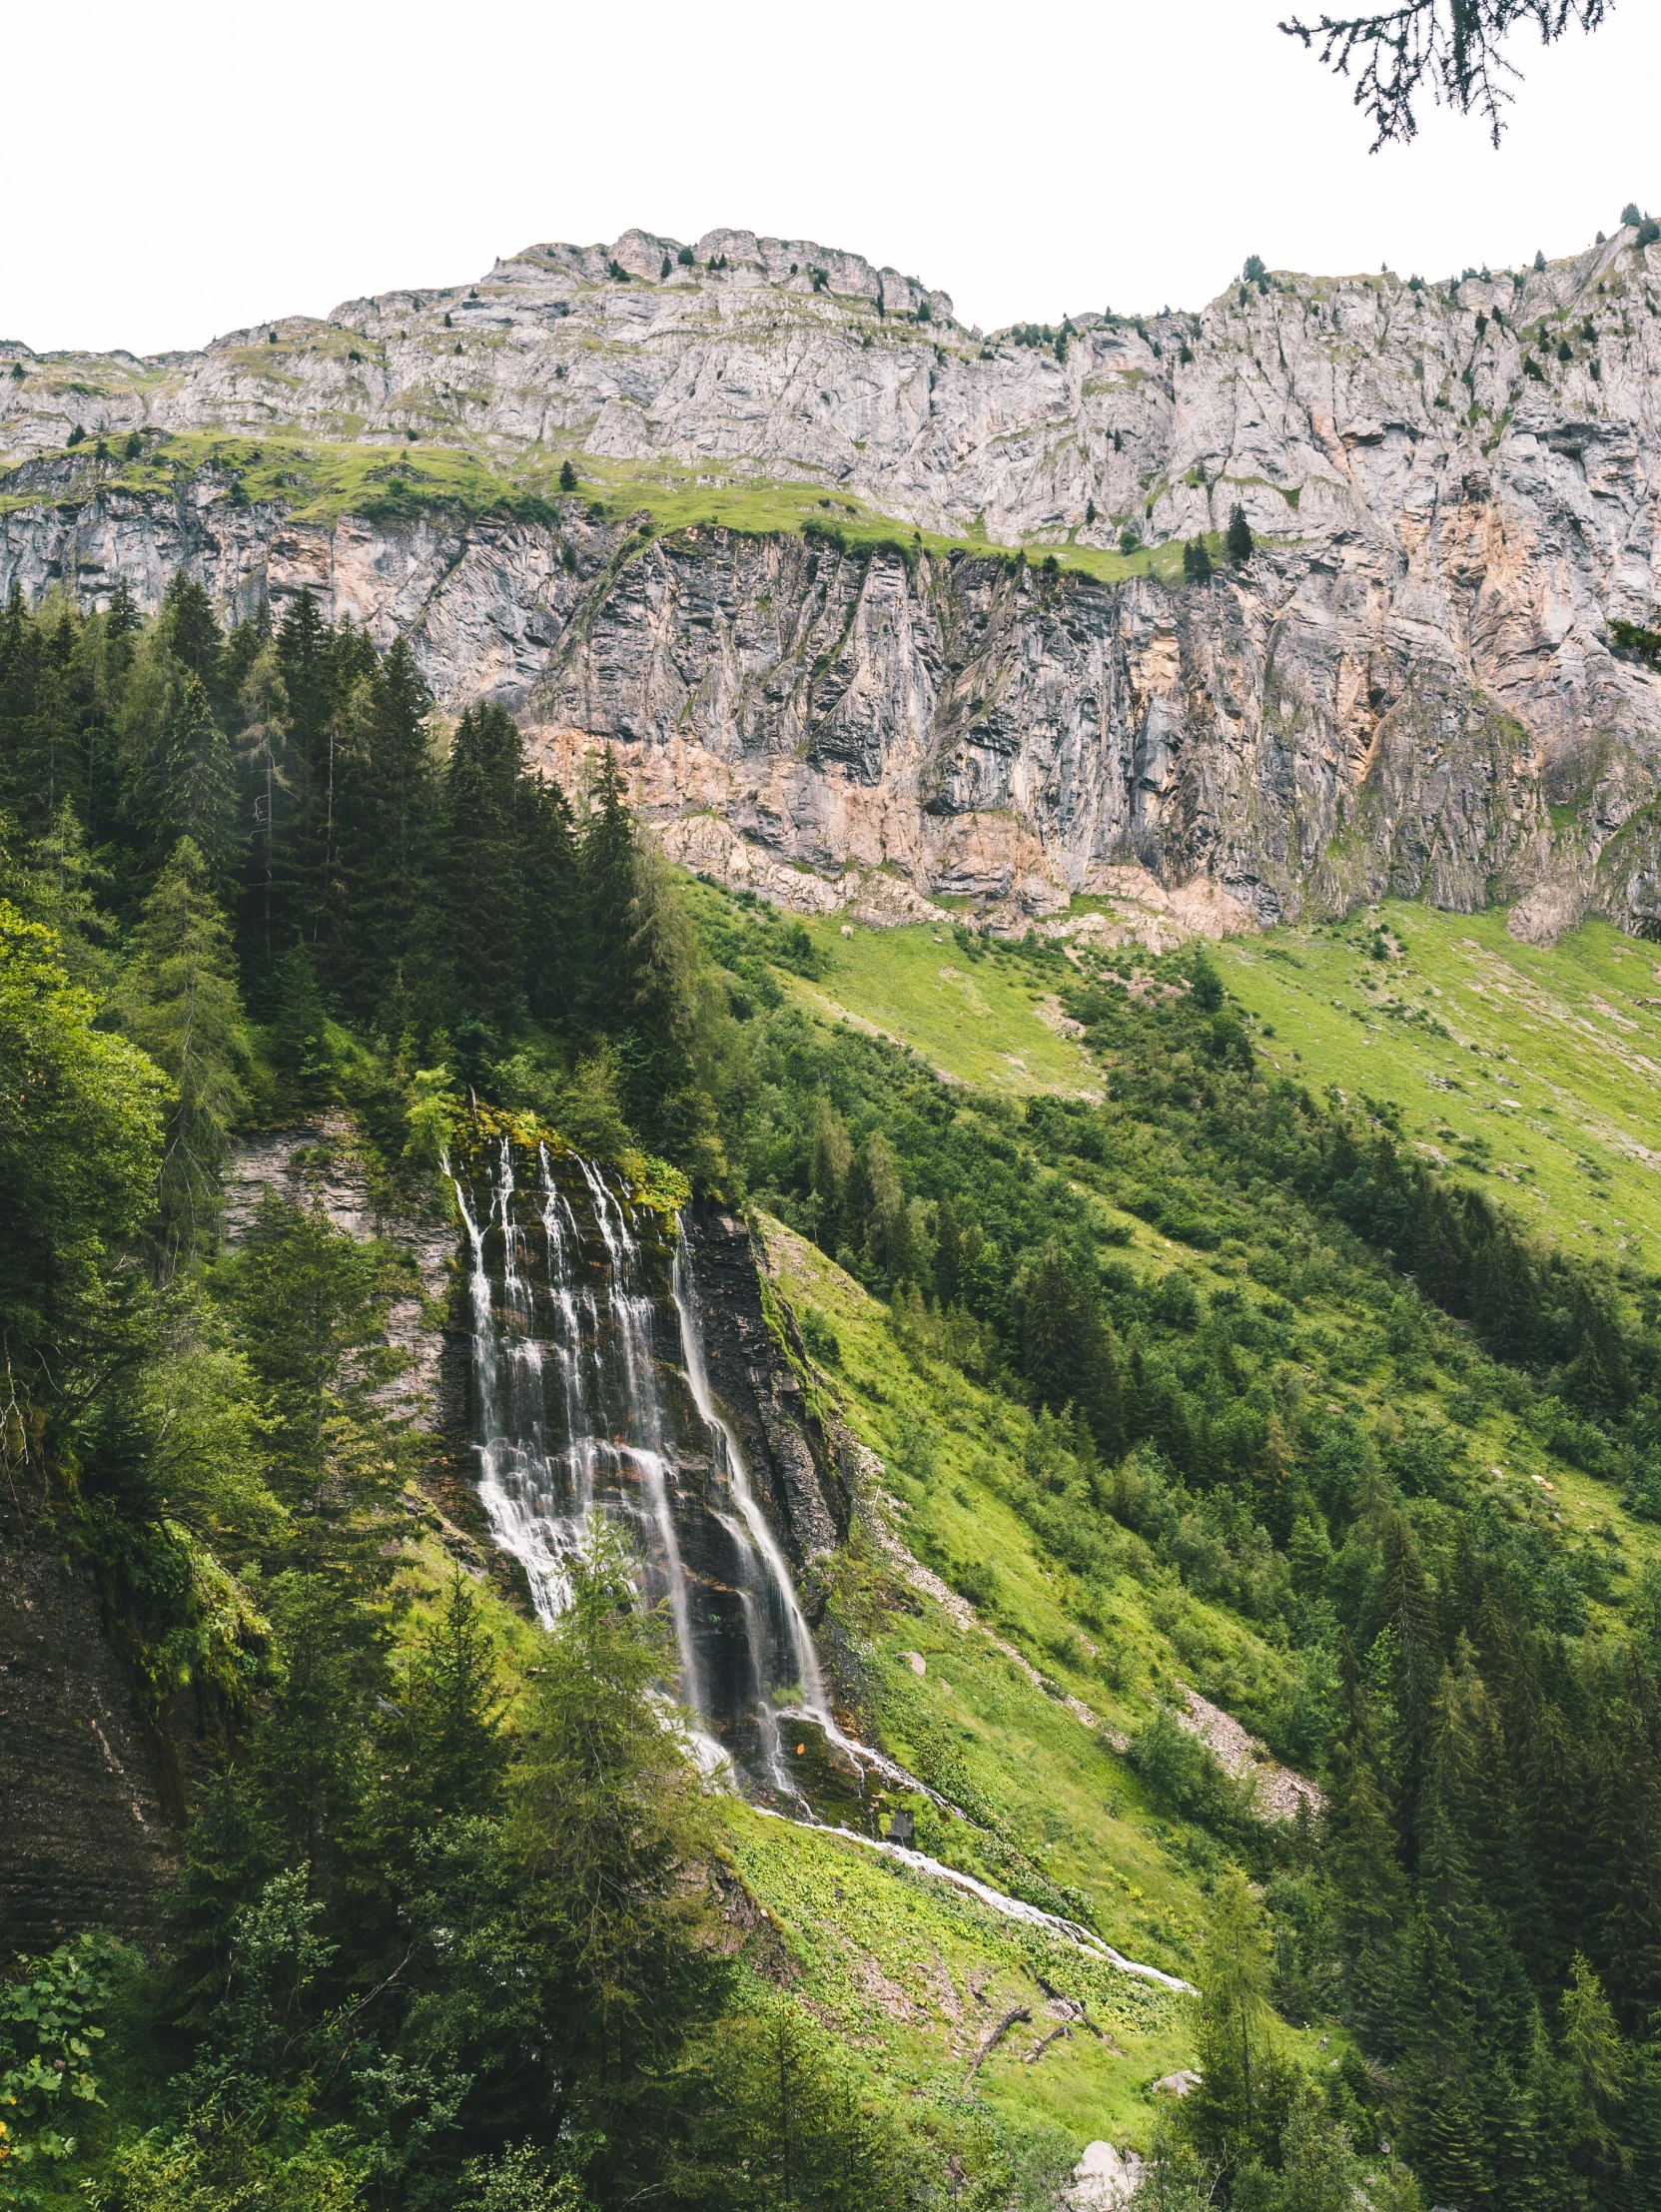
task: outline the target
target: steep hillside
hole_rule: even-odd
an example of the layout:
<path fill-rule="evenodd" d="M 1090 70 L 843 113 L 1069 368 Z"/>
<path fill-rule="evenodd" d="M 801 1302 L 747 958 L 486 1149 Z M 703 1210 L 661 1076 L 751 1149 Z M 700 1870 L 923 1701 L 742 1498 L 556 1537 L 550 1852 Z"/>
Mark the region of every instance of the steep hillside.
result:
<path fill-rule="evenodd" d="M 1406 895 L 1465 912 L 1530 893 L 1536 935 L 1596 910 L 1624 925 L 1656 908 L 1657 677 L 1610 647 L 1612 619 L 1646 622 L 1654 593 L 1656 251 L 1630 231 L 1549 268 L 1442 283 L 1266 274 L 1193 315 L 1086 315 L 985 337 L 955 324 L 945 295 L 809 244 L 714 232 L 691 248 L 635 231 L 608 248 L 533 247 L 467 285 L 348 303 L 323 323 L 287 318 L 190 356 L 38 359 L 15 345 L 0 391 L 0 585 L 105 597 L 123 579 L 149 604 L 181 564 L 238 612 L 315 591 L 329 614 L 412 635 L 425 676 L 448 708 L 486 687 L 522 705 L 545 757 L 563 772 L 595 743 L 611 742 L 695 866 L 813 904 L 861 899 L 883 869 L 920 889 L 1047 911 L 1132 863 L 1167 884 L 1214 880 L 1236 927 Z M 1180 587 L 1181 541 L 1220 533 L 1239 505 L 1257 551 L 1213 582 Z M 1001 547 L 1055 557 L 1053 578 L 1007 565 Z"/>

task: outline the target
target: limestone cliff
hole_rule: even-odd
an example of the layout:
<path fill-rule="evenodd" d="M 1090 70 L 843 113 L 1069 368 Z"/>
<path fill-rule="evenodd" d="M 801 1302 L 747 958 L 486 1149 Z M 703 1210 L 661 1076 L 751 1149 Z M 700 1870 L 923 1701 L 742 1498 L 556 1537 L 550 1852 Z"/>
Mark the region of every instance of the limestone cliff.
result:
<path fill-rule="evenodd" d="M 1386 276 L 1242 284 L 1197 315 L 1077 315 L 1058 331 L 967 332 L 942 293 L 815 245 L 719 231 L 689 247 L 634 231 L 608 248 L 531 247 L 476 284 L 348 303 L 322 323 L 289 318 L 184 357 L 38 357 L 0 345 L 0 587 L 69 583 L 95 597 L 124 575 L 148 602 L 182 562 L 239 610 L 309 587 L 383 637 L 410 630 L 441 706 L 488 688 L 518 704 L 551 763 L 615 741 L 683 858 L 801 903 L 955 890 L 1044 912 L 1076 892 L 1209 882 L 1212 916 L 1248 922 L 1395 890 L 1461 908 L 1518 900 L 1518 926 L 1546 936 L 1590 904 L 1626 922 L 1661 905 L 1661 680 L 1609 648 L 1611 619 L 1647 620 L 1656 596 L 1661 261 L 1630 232 L 1546 270 L 1423 287 Z M 892 517 L 895 543 L 848 552 L 789 530 L 636 527 L 657 500 L 807 484 L 830 514 Z M 1116 554 L 1127 529 L 1155 548 L 1222 525 L 1239 502 L 1258 539 L 1253 560 L 1186 589 L 1148 553 Z M 1061 555 L 1056 577 L 996 557 L 1000 544 Z M 571 455 L 585 493 L 560 499 L 553 473 Z"/>

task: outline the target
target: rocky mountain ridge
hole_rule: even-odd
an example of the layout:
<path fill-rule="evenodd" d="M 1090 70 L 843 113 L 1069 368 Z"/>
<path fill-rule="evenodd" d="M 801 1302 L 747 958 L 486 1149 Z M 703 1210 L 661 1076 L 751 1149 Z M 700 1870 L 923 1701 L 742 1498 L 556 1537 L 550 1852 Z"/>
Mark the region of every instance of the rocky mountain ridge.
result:
<path fill-rule="evenodd" d="M 606 248 L 530 247 L 470 287 L 388 295 L 222 339 L 198 356 L 41 358 L 0 345 L 0 587 L 104 594 L 123 576 L 149 604 L 182 564 L 238 611 L 309 589 L 383 638 L 407 629 L 446 711 L 485 688 L 516 703 L 546 760 L 569 773 L 596 743 L 615 744 L 681 858 L 795 904 L 904 911 L 919 895 L 973 897 L 1007 916 L 1195 886 L 1208 927 L 1242 926 L 1396 891 L 1460 908 L 1517 901 L 1519 930 L 1549 936 L 1591 906 L 1630 925 L 1661 906 L 1661 678 L 1610 646 L 1611 620 L 1647 621 L 1657 596 L 1661 264 L 1630 228 L 1568 262 L 1440 284 L 1263 273 L 1193 315 L 1085 316 L 985 337 L 954 322 L 948 296 L 820 246 L 721 230 L 690 246 L 635 230 Z M 1185 588 L 1170 557 L 1179 540 L 1222 529 L 1238 503 L 1257 540 L 1252 559 Z"/>

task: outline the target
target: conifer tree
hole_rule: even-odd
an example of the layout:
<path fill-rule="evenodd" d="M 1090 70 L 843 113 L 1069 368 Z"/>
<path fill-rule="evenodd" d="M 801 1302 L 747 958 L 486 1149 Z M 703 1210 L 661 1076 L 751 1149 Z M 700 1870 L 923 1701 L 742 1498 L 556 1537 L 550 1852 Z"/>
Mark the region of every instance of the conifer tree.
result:
<path fill-rule="evenodd" d="M 1214 1890 L 1201 1969 L 1201 1996 L 1195 2008 L 1194 2028 L 1200 2081 L 1183 2101 L 1179 2125 L 1200 2153 L 1227 2175 L 1251 2162 L 1273 2162 L 1293 2101 L 1296 2074 L 1282 2050 L 1270 1998 L 1271 1943 L 1263 1915 L 1245 1874 L 1237 1868 L 1224 1875 Z"/>
<path fill-rule="evenodd" d="M 240 859 L 241 828 L 233 749 L 214 716 L 206 684 L 168 651 L 165 632 L 159 628 L 146 639 L 130 677 L 122 710 L 122 735 L 127 764 L 127 808 L 147 873 L 158 872 L 182 836 L 190 838 L 209 867 L 216 885 L 229 890 Z"/>
<path fill-rule="evenodd" d="M 293 872 L 282 863 L 297 829 L 302 779 L 297 789 L 296 765 L 289 742 L 288 700 L 275 647 L 269 639 L 247 669 L 238 698 L 240 781 L 244 797 L 244 817 L 250 826 L 239 941 L 256 1006 L 260 1004 L 278 957 L 286 919 L 283 886 Z"/>
<path fill-rule="evenodd" d="M 221 671 L 226 639 L 207 592 L 181 569 L 175 573 L 164 596 L 158 628 L 171 656 L 201 682 L 215 711 L 222 716 L 230 702 L 221 693 Z"/>
<path fill-rule="evenodd" d="M 1232 506 L 1227 534 L 1226 549 L 1229 560 L 1237 566 L 1251 559 L 1254 549 L 1254 541 L 1243 505 L 1237 502 Z"/>
<path fill-rule="evenodd" d="M 593 765 L 587 794 L 588 812 L 581 843 L 580 882 L 584 937 L 582 1018 L 589 1029 L 598 1033 L 623 1018 L 635 995 L 635 957 L 633 942 L 637 928 L 634 827 L 624 799 L 624 783 L 609 750 Z"/>
<path fill-rule="evenodd" d="M 398 639 L 380 664 L 364 672 L 353 690 L 341 738 L 338 808 L 338 872 L 343 896 L 332 927 L 337 948 L 329 965 L 346 1008 L 362 1016 L 377 1017 L 399 996 L 430 1022 L 441 1012 L 439 991 L 442 927 L 440 791 L 427 730 L 428 695 L 406 639 Z"/>
<path fill-rule="evenodd" d="M 448 893 L 455 943 L 466 945 L 466 1003 L 504 1036 L 523 1017 L 526 1001 L 523 844 L 517 788 L 523 767 L 523 740 L 511 717 L 497 704 L 469 708 L 454 732 L 445 789 L 448 824 Z"/>
<path fill-rule="evenodd" d="M 304 944 L 295 944 L 277 965 L 271 985 L 271 1015 L 267 1033 L 270 1057 L 278 1082 L 279 1110 L 290 1113 L 326 1105 L 334 1095 L 334 1067 L 328 1032 L 328 1019 L 311 954 Z"/>
<path fill-rule="evenodd" d="M 822 1248 L 834 1257 L 842 1238 L 844 1207 L 854 1150 L 845 1123 L 822 1089 L 816 1094 L 810 1133 L 809 1187 L 815 1209 L 815 1234 Z"/>
<path fill-rule="evenodd" d="M 523 930 L 527 1002 L 534 1019 L 560 1024 L 573 1020 L 578 1012 L 579 969 L 582 929 L 579 908 L 579 861 L 569 806 L 558 784 L 540 776 L 525 776 L 517 789 L 524 892 Z"/>
<path fill-rule="evenodd" d="M 175 1093 L 168 1111 L 158 1190 L 160 1233 L 167 1270 L 208 1248 L 217 1232 L 222 1197 L 220 1179 L 234 1127 L 248 1107 L 243 1082 L 249 1051 L 230 935 L 214 893 L 208 865 L 190 837 L 182 837 L 142 909 L 133 962 L 119 995 L 124 1028 L 167 1075 Z"/>

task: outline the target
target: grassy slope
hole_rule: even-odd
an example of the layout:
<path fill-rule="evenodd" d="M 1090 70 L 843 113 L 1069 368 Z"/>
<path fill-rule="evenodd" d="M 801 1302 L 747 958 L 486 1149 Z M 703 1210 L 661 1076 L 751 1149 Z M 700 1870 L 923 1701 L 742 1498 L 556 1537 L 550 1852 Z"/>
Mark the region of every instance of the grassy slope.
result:
<path fill-rule="evenodd" d="M 1661 962 L 1650 947 L 1592 923 L 1548 952 L 1515 945 L 1497 914 L 1469 918 L 1393 903 L 1331 930 L 1272 932 L 1216 949 L 1230 989 L 1275 1033 L 1255 1040 L 1268 1063 L 1311 1084 L 1400 1102 L 1407 1135 L 1435 1146 L 1450 1166 L 1571 1247 L 1660 1260 L 1661 1172 L 1634 1155 L 1657 1141 L 1656 1071 L 1661 1062 Z M 926 927 L 841 936 L 833 923 L 812 926 L 838 965 L 824 987 L 848 1013 L 913 1046 L 949 1080 L 983 1083 L 990 1063 L 1011 1090 L 1080 1089 L 1100 1085 L 1101 1073 L 1080 1049 L 1044 1030 L 1034 1012 L 1050 982 L 1012 958 L 965 968 L 988 1012 L 950 1018 L 925 981 L 943 953 Z M 1661 1529 L 1626 1514 L 1615 1490 L 1553 1456 L 1522 1420 L 1491 1399 L 1459 1427 L 1469 1455 L 1515 1520 L 1552 1519 L 1609 1558 L 1619 1599 L 1645 1561 L 1661 1554 Z M 1444 1419 L 1452 1383 L 1432 1368 L 1414 1385 L 1385 1364 L 1325 1385 L 1332 1400 L 1371 1424 Z M 1133 1240 L 1122 1256 L 1146 1273 L 1181 1265 L 1205 1294 L 1225 1283 L 1258 1304 L 1266 1297 L 1229 1253 L 1193 1253 L 1097 1199 Z M 1191 1619 L 1189 1680 L 1228 1707 L 1256 1689 L 1248 1662 L 1256 1639 L 1244 1629 L 1232 1651 L 1204 1654 L 1205 1629 Z M 1407 1019 L 1346 1011 L 1375 998 L 1357 982 L 1363 970 L 1380 979 L 1376 1001 L 1433 1007 L 1449 1038 Z M 1308 1317 L 1329 1345 L 1376 1319 L 1331 1297 Z M 1379 964 L 1365 955 L 1378 915 L 1407 954 Z M 1034 1033 L 1069 1056 L 1060 1066 L 1084 1074 L 1043 1080 Z M 1512 1096 L 1499 1077 L 1518 1085 L 1521 1112 L 1491 1103 Z M 1014 1051 L 1029 1063 L 1024 1082 L 1002 1057 Z M 1461 1085 L 1458 1091 L 1430 1090 L 1429 1077 Z"/>
<path fill-rule="evenodd" d="M 997 1596 L 982 1608 L 997 1636 L 1020 1651 L 1051 1687 L 1041 1690 L 992 1641 L 864 1561 L 866 1709 L 890 1751 L 987 1817 L 1033 1868 L 1086 1898 L 1093 1923 L 1125 1954 L 1195 1977 L 1207 1892 L 1225 1854 L 1201 1830 L 1161 1812 L 1108 1736 L 1138 1726 L 1180 1680 L 1238 1706 L 1266 1705 L 1287 1680 L 1288 1661 L 1246 1624 L 1186 1592 L 1127 1535 L 1112 1587 L 1083 1583 L 1044 1552 L 1001 1494 L 1031 1431 L 1026 1415 L 946 1366 L 914 1361 L 895 1343 L 884 1308 L 814 1246 L 773 1220 L 761 1223 L 779 1287 L 797 1311 L 816 1306 L 837 1334 L 841 1356 L 827 1378 L 852 1429 L 886 1462 L 894 1521 L 911 1551 L 949 1580 L 962 1562 L 993 1569 Z M 990 2023 L 1020 2001 L 1036 2015 L 987 2061 L 979 2085 L 994 2102 L 1076 2134 L 1147 2145 L 1157 2116 L 1150 2085 L 1192 2056 L 1181 2002 L 1012 1926 L 939 1884 L 897 1873 L 857 1848 L 733 1808 L 733 1860 L 775 1917 L 806 1994 L 900 2077 L 950 2088 Z M 1086 1995 L 1119 2051 L 1077 2031 L 1030 2065 L 1026 2056 L 1048 2025 L 1033 1968 L 1070 1993 Z M 916 1799 L 918 1846 L 1009 1887 L 1010 1874 Z M 934 1464 L 911 1476 L 919 1427 L 930 1437 Z M 1060 1699 L 1070 1692 L 1104 1724 L 1092 1731 Z M 1171 1263 L 1156 1232 L 1145 1231 L 1149 1267 Z M 965 1992 L 971 1974 L 987 1992 L 984 2004 Z"/>
<path fill-rule="evenodd" d="M 966 962 L 948 936 L 925 927 L 888 930 L 857 928 L 845 939 L 839 917 L 805 924 L 829 963 L 829 971 L 819 983 L 793 979 L 789 987 L 809 1010 L 836 1020 L 845 1016 L 915 1050 L 947 1079 L 1016 1095 L 1033 1092 L 1100 1093 L 1100 1074 L 1079 1046 L 1046 1024 L 1042 1011 L 1054 1005 L 1053 986 L 1015 964 Z"/>
<path fill-rule="evenodd" d="M 778 1287 L 797 1309 L 818 1308 L 841 1345 L 828 1380 L 852 1429 L 886 1462 L 893 1522 L 913 1552 L 950 1582 L 964 1562 L 994 1571 L 987 1623 L 1044 1675 L 1047 1695 L 981 1634 L 864 1560 L 866 1713 L 896 1757 L 944 1781 L 946 1770 L 1032 1867 L 1088 1899 L 1094 1924 L 1128 1955 L 1197 1977 L 1206 1893 L 1223 1853 L 1205 1834 L 1162 1813 L 1107 1736 L 1146 1720 L 1156 1699 L 1184 1680 L 1248 1718 L 1271 1703 L 1293 1660 L 1229 1611 L 1204 1603 L 1123 1534 L 1111 1588 L 1084 1583 L 1046 1554 L 1003 1494 L 1030 1430 L 1025 1415 L 947 1366 L 917 1361 L 894 1340 L 885 1309 L 808 1241 L 772 1220 L 762 1223 Z M 1400 1101 L 1408 1131 L 1493 1187 L 1501 1165 L 1522 1179 L 1498 1187 L 1553 1232 L 1590 1241 L 1581 1219 L 1645 1225 L 1661 1216 L 1652 1170 L 1632 1154 L 1652 1116 L 1656 963 L 1649 949 L 1594 926 L 1547 954 L 1512 945 L 1498 917 L 1464 918 L 1390 906 L 1381 915 L 1406 956 L 1370 961 L 1371 915 L 1334 931 L 1277 933 L 1221 949 L 1230 986 L 1274 1034 L 1259 1039 L 1266 1059 L 1315 1083 Z M 895 2080 L 937 2094 L 954 2090 L 988 2024 L 1022 2001 L 1035 2011 L 982 2068 L 978 2087 L 998 2106 L 1091 2137 L 1147 2144 L 1157 2115 L 1150 2084 L 1189 2057 L 1182 2004 L 1013 1928 L 970 1901 L 858 1850 L 733 1806 L 729 1821 L 731 1858 L 769 1912 L 802 1994 Z M 1036 1017 L 1049 978 L 1013 957 L 967 966 L 927 928 L 854 932 L 809 924 L 835 965 L 822 984 L 789 986 L 812 1011 L 860 1020 L 913 1047 L 947 1078 L 1017 1091 L 1091 1088 L 1101 1072 Z M 1558 1524 L 1611 1561 L 1617 1603 L 1661 1536 L 1622 1511 L 1612 1489 L 1554 1460 L 1520 1421 L 1492 1403 L 1462 1425 L 1467 1450 L 1514 1519 Z M 1446 1417 L 1451 1380 L 1433 1369 L 1411 1385 L 1387 1363 L 1322 1384 L 1370 1426 Z M 1146 1276 L 1181 1266 L 1206 1293 L 1227 1284 L 1258 1303 L 1266 1296 L 1228 1252 L 1196 1254 L 1122 1214 L 1131 1239 L 1119 1255 Z M 1033 1971 L 1088 1999 L 1118 2049 L 1077 2031 L 1030 2065 L 1026 2056 L 1048 2027 Z M 918 1804 L 918 1844 L 998 1880 L 972 1841 Z M 1371 1008 L 1360 974 L 1378 979 L 1377 1000 L 1432 1007 L 1451 1037 L 1397 1015 L 1372 1030 L 1329 1003 Z M 1374 1320 L 1331 1296 L 1310 1303 L 1307 1324 L 1330 1347 Z M 1521 1113 L 1495 1106 L 1501 1072 L 1520 1086 Z M 1105 1724 L 1092 1732 L 1058 1699 L 1079 1697 Z M 1448 1126 L 1490 1148 L 1437 1137 Z"/>
<path fill-rule="evenodd" d="M 77 492 L 171 493 L 197 470 L 208 466 L 235 476 L 248 503 L 282 503 L 298 521 L 325 526 L 350 513 L 382 518 L 451 511 L 539 515 L 539 504 L 559 496 L 559 469 L 567 457 L 577 465 L 583 503 L 598 502 L 613 519 L 647 509 L 658 532 L 717 525 L 753 534 L 797 532 L 807 522 L 837 529 L 852 549 L 899 542 L 933 554 L 1014 552 L 979 535 L 919 531 L 863 502 L 824 492 L 816 475 L 794 479 L 744 472 L 736 462 L 726 477 L 665 462 L 592 458 L 577 446 L 534 445 L 513 453 L 439 439 L 466 437 L 459 421 L 439 420 L 414 443 L 397 431 L 377 430 L 360 442 L 361 418 L 344 414 L 338 441 L 279 429 L 267 436 L 194 429 L 147 443 L 142 457 L 128 461 L 118 438 L 111 458 L 100 463 L 89 445 L 77 449 Z M 1110 583 L 1145 574 L 1175 585 L 1182 577 L 1181 542 L 1121 553 L 1029 538 L 1037 557 L 1053 554 L 1062 568 Z M 0 513 L 39 506 L 42 492 L 0 490 Z M 1219 556 L 1221 539 L 1208 540 Z"/>
<path fill-rule="evenodd" d="M 1273 932 L 1225 944 L 1218 955 L 1230 988 L 1275 1034 L 1260 1041 L 1265 1058 L 1281 1072 L 1398 1103 L 1408 1136 L 1464 1173 L 1475 1174 L 1539 1229 L 1584 1252 L 1627 1252 L 1649 1268 L 1661 1265 L 1661 952 L 1594 921 L 1546 952 L 1509 938 L 1500 914 L 1462 916 L 1391 902 L 1331 927 Z M 1406 952 L 1381 963 L 1367 956 L 1375 919 Z"/>

